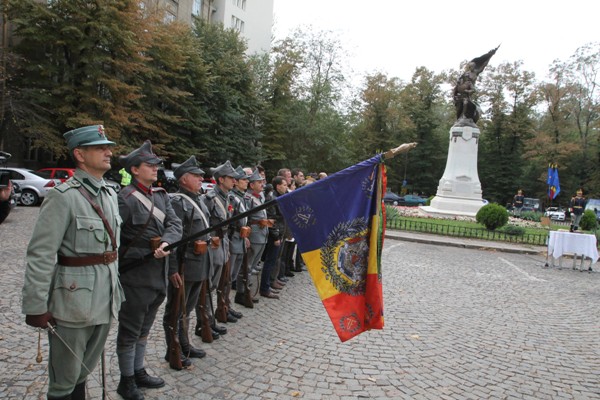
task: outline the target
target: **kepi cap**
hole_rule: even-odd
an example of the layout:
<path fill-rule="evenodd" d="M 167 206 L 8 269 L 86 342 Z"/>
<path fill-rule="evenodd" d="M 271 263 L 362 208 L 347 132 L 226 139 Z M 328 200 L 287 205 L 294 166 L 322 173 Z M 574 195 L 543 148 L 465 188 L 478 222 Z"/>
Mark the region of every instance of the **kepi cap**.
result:
<path fill-rule="evenodd" d="M 242 166 L 240 164 L 235 170 L 236 174 L 235 179 L 239 180 L 244 179 L 248 180 L 249 176 L 244 170 Z"/>
<path fill-rule="evenodd" d="M 228 159 L 226 162 L 214 168 L 211 168 L 211 173 L 214 179 L 216 180 L 220 177 L 229 176 L 235 178 L 237 174 L 235 170 L 232 166 L 230 161 Z"/>
<path fill-rule="evenodd" d="M 255 169 L 248 179 L 250 183 L 251 182 L 261 181 L 264 179 L 259 172 L 259 170 L 257 169 Z"/>
<path fill-rule="evenodd" d="M 198 165 L 197 161 L 194 155 L 193 155 L 184 162 L 185 163 L 179 164 L 172 164 L 173 170 L 174 175 L 176 179 L 180 179 L 184 175 L 187 173 L 198 175 L 204 175 L 205 173 Z"/>
<path fill-rule="evenodd" d="M 127 155 L 119 157 L 119 163 L 131 174 L 131 167 L 135 166 L 139 166 L 143 162 L 154 165 L 162 163 L 162 159 L 161 159 L 152 152 L 152 146 L 150 140 L 146 140 L 140 147 L 134 150 Z"/>
<path fill-rule="evenodd" d="M 75 129 L 64 133 L 63 136 L 67 142 L 68 150 L 72 151 L 75 147 L 101 145 L 115 145 L 116 143 L 107 139 L 103 125 L 92 125 Z"/>

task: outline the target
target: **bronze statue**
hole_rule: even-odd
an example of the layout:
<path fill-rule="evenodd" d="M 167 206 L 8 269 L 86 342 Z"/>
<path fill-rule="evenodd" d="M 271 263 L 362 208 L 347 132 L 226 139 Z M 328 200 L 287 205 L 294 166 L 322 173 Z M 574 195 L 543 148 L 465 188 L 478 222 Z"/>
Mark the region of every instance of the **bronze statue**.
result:
<path fill-rule="evenodd" d="M 474 91 L 475 87 L 475 83 L 479 74 L 483 71 L 492 57 L 500 46 L 479 57 L 473 59 L 465 65 L 463 73 L 458 80 L 453 92 L 453 99 L 456 110 L 457 120 L 454 126 L 468 126 L 477 127 L 476 123 L 480 117 L 481 111 L 477 103 L 471 100 L 471 95 Z"/>

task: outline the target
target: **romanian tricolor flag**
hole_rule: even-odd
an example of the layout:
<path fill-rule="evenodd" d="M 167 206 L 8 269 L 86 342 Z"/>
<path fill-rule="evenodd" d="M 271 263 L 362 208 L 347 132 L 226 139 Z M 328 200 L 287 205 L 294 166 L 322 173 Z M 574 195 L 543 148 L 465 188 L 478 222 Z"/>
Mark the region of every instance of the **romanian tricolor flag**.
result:
<path fill-rule="evenodd" d="M 385 223 L 385 209 L 382 205 L 382 194 L 386 189 L 385 165 L 381 154 L 372 158 L 277 198 L 277 202 L 292 232 L 321 299 L 341 341 L 346 341 L 366 330 L 383 328 L 383 302 L 381 260 Z"/>

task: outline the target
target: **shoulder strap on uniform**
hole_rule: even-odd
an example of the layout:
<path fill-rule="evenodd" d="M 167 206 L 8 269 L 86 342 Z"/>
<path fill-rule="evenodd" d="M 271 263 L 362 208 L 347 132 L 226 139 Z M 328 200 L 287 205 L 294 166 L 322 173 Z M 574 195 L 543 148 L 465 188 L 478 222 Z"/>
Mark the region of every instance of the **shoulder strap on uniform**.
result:
<path fill-rule="evenodd" d="M 173 193 L 169 195 L 172 197 L 180 197 L 186 199 L 196 210 L 201 217 L 205 225 L 205 227 L 209 227 L 210 226 L 206 218 L 206 217 L 197 203 L 187 195 L 183 193 Z"/>
<path fill-rule="evenodd" d="M 162 223 L 164 224 L 164 219 L 165 221 L 166 216 L 163 211 L 155 207 L 154 208 L 154 203 L 145 196 L 138 190 L 136 190 L 131 194 L 137 199 L 147 208 L 150 213 Z"/>

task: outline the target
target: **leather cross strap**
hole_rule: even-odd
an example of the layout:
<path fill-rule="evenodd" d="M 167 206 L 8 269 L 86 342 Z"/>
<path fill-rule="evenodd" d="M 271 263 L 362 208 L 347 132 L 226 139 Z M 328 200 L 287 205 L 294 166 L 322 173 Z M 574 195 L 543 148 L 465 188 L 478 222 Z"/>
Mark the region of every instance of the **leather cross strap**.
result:
<path fill-rule="evenodd" d="M 103 264 L 106 265 L 116 261 L 118 255 L 117 250 L 116 238 L 114 232 L 106 218 L 100 207 L 91 197 L 87 191 L 83 186 L 79 186 L 78 190 L 89 203 L 96 212 L 103 222 L 104 226 L 108 233 L 112 245 L 113 251 L 107 251 L 101 254 L 95 254 L 78 257 L 71 257 L 58 254 L 58 262 L 60 265 L 77 267 Z"/>

